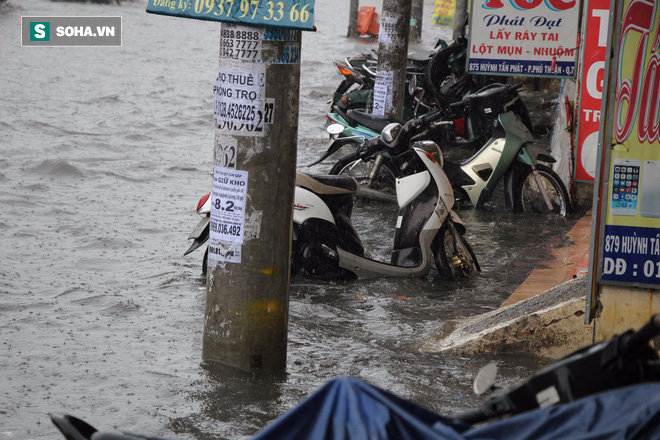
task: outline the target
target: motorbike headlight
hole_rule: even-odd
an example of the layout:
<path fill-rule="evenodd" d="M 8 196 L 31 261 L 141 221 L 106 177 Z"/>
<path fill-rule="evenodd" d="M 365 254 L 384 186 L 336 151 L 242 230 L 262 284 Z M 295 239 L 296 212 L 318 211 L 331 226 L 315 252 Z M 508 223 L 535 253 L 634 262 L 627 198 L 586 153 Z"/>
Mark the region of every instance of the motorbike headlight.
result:
<path fill-rule="evenodd" d="M 444 157 L 442 152 L 436 143 L 432 141 L 424 140 L 426 141 L 420 141 L 415 143 L 415 147 L 422 149 L 430 160 L 437 163 L 443 168 L 444 162 Z"/>

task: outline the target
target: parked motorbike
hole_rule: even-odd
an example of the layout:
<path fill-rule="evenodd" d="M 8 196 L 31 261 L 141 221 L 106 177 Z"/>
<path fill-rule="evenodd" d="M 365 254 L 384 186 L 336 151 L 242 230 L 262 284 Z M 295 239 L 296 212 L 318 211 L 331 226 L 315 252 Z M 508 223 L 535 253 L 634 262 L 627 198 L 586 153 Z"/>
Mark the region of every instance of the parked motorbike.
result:
<path fill-rule="evenodd" d="M 441 416 L 385 391 L 353 378 L 343 377 L 332 380 L 256 435 L 253 440 L 310 438 L 319 433 L 325 438 L 342 439 L 372 438 L 387 439 L 469 440 L 486 439 L 528 440 L 571 439 L 657 439 L 660 435 L 660 383 L 660 360 L 657 353 L 647 343 L 660 332 L 660 315 L 655 315 L 650 322 L 637 332 L 632 330 L 608 340 L 586 347 L 546 367 L 528 379 L 503 390 L 487 400 L 483 407 L 452 418 Z"/>
<path fill-rule="evenodd" d="M 479 270 L 477 259 L 464 236 L 465 228 L 452 210 L 454 197 L 451 185 L 442 168 L 443 156 L 436 143 L 429 141 L 410 142 L 410 134 L 422 131 L 442 115 L 436 111 L 410 121 L 404 125 L 394 123 L 385 127 L 380 137 L 368 141 L 361 137 L 350 138 L 340 137 L 333 139 L 327 151 L 337 150 L 350 141 L 360 143 L 360 153 L 365 159 L 388 149 L 392 154 L 409 156 L 408 166 L 395 183 L 395 194 L 399 209 L 390 262 L 386 263 L 367 258 L 360 239 L 350 220 L 354 195 L 362 188 L 357 180 L 343 176 L 314 176 L 298 173 L 294 211 L 292 265 L 299 274 L 337 278 L 366 278 L 380 276 L 423 277 L 429 272 L 433 260 L 440 276 L 449 279 L 466 277 Z"/>
<path fill-rule="evenodd" d="M 441 115 L 437 112 L 411 121 L 404 126 L 392 124 L 384 129 L 381 137 L 368 141 L 363 137 L 337 137 L 343 127 L 330 127 L 331 137 L 329 151 L 337 150 L 349 143 L 361 143 L 364 156 L 376 155 L 384 149 L 410 156 L 405 172 L 396 182 L 396 201 L 400 208 L 395 230 L 393 250 L 389 264 L 366 258 L 360 238 L 351 221 L 354 196 L 361 192 L 372 192 L 371 197 L 384 198 L 383 194 L 361 186 L 356 179 L 344 176 L 315 176 L 297 173 L 294 205 L 291 273 L 297 275 L 335 279 L 367 278 L 378 276 L 395 276 L 422 277 L 427 275 L 434 262 L 440 276 L 449 279 L 466 277 L 479 270 L 478 260 L 464 236 L 466 229 L 452 209 L 454 198 L 452 187 L 442 169 L 443 156 L 437 145 L 431 141 L 409 142 L 409 137 L 402 134 L 423 130 Z M 203 217 L 190 236 L 194 241 L 184 256 L 202 246 L 209 238 L 210 197 L 206 194 L 198 203 L 197 212 Z M 203 262 L 203 273 L 207 269 L 206 253 Z"/>
<path fill-rule="evenodd" d="M 447 131 L 442 135 L 443 129 L 452 129 L 452 124 L 437 125 L 432 136 L 443 146 L 442 138 L 446 139 L 444 153 L 462 144 L 472 148 L 476 144 L 480 145 L 479 151 L 462 162 L 445 161 L 444 169 L 453 186 L 459 206 L 481 208 L 491 197 L 500 181 L 504 182 L 505 201 L 507 208 L 525 212 L 552 213 L 564 216 L 569 212 L 570 200 L 563 181 L 547 164 L 557 162 L 549 152 L 533 143 L 527 109 L 517 93 L 521 85 L 490 84 L 477 92 L 466 95 L 458 102 L 450 104 L 450 112 L 456 117 L 464 116 L 466 139 L 464 143 L 451 141 L 452 133 Z M 368 187 L 376 182 L 379 190 L 392 192 L 394 180 L 404 173 L 407 162 L 407 158 L 381 154 L 373 160 L 364 161 L 356 149 L 339 159 L 331 169 L 330 174 L 353 176 Z"/>
<path fill-rule="evenodd" d="M 448 125 L 440 132 L 429 131 L 428 135 L 430 139 L 442 146 L 445 155 L 451 155 L 456 152 L 463 156 L 468 152 L 476 152 L 484 143 L 488 139 L 489 127 L 483 127 L 481 133 L 475 135 L 466 131 L 464 116 L 453 114 L 450 109 L 450 105 L 461 101 L 464 96 L 481 89 L 481 85 L 494 83 L 490 79 L 476 81 L 473 76 L 467 74 L 463 71 L 459 76 L 451 75 L 442 80 L 442 85 L 437 85 L 436 89 L 441 87 L 441 92 L 436 92 L 436 100 L 432 101 L 434 106 L 444 112 L 448 121 L 452 121 L 454 125 Z M 343 136 L 361 135 L 370 138 L 376 137 L 387 124 L 397 121 L 372 115 L 362 110 L 351 108 L 346 109 L 336 105 L 326 114 L 326 126 L 332 123 L 337 123 L 344 126 Z M 534 131 L 526 108 L 520 100 L 515 106 L 517 113 L 529 131 Z M 434 66 L 431 62 L 428 66 Z M 427 113 L 424 111 L 419 114 Z"/>
<path fill-rule="evenodd" d="M 339 85 L 328 102 L 330 112 L 335 107 L 344 112 L 351 110 L 357 110 L 370 113 L 373 103 L 373 90 L 377 75 L 377 59 L 372 53 L 355 57 L 347 57 L 344 62 L 334 62 L 337 69 L 344 78 Z M 409 57 L 407 61 L 406 82 L 408 94 L 404 95 L 404 101 L 403 118 L 407 120 L 436 108 L 435 102 L 429 97 L 424 88 L 426 67 L 429 63 L 430 58 L 415 58 Z"/>
<path fill-rule="evenodd" d="M 455 101 L 467 93 L 475 91 L 493 82 L 493 78 L 483 75 L 474 76 L 467 73 L 466 66 L 468 39 L 464 36 L 460 36 L 448 45 L 441 38 L 435 46 L 436 52 L 426 57 L 419 58 L 409 57 L 407 61 L 406 82 L 409 94 L 404 97 L 403 122 L 438 108 L 447 109 L 449 104 Z M 329 103 L 329 113 L 337 113 L 344 114 L 351 110 L 369 114 L 371 110 L 374 84 L 376 79 L 377 59 L 373 54 L 365 54 L 355 57 L 347 57 L 344 62 L 335 62 L 335 66 L 344 78 L 335 91 Z"/>
<path fill-rule="evenodd" d="M 650 321 L 637 331 L 631 330 L 607 340 L 585 347 L 547 366 L 523 382 L 504 388 L 495 386 L 496 373 L 491 364 L 484 367 L 477 375 L 474 382 L 475 393 L 481 394 L 498 389 L 480 408 L 458 415 L 457 419 L 470 424 L 474 424 L 510 416 L 537 409 L 572 402 L 587 396 L 618 388 L 660 379 L 660 359 L 657 351 L 649 346 L 649 342 L 660 333 L 660 314 L 653 316 Z"/>
<path fill-rule="evenodd" d="M 442 440 L 495 439 L 531 440 L 564 438 L 575 439 L 597 438 L 610 440 L 631 439 L 654 439 L 660 437 L 660 383 L 660 359 L 656 350 L 650 347 L 649 342 L 660 333 L 660 315 L 656 315 L 638 331 L 632 330 L 583 348 L 547 366 L 528 379 L 501 390 L 486 400 L 481 408 L 463 413 L 453 418 L 441 416 L 392 394 L 353 378 L 343 377 L 333 379 L 253 437 L 258 440 L 328 437 L 342 439 L 369 438 L 368 433 L 378 433 L 380 439 L 421 438 Z M 158 440 L 150 437 L 116 431 L 100 431 L 78 418 L 63 414 L 51 414 L 51 420 L 67 440 Z M 479 374 L 475 380 L 475 390 L 483 392 L 491 389 L 494 378 L 492 371 L 486 380 Z"/>

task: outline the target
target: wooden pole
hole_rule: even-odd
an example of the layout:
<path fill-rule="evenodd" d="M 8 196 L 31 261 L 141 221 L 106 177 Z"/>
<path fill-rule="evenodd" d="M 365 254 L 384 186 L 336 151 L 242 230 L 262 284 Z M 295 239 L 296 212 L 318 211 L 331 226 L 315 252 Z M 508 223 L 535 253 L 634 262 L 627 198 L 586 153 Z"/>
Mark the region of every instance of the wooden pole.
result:
<path fill-rule="evenodd" d="M 214 101 L 216 122 L 210 244 L 202 356 L 204 360 L 216 361 L 253 373 L 282 373 L 286 365 L 291 233 L 295 179 L 300 78 L 300 31 L 250 27 L 222 23 L 219 75 L 214 90 Z"/>
<path fill-rule="evenodd" d="M 467 16 L 468 10 L 468 0 L 456 0 L 455 6 L 454 21 L 453 34 L 452 38 L 455 40 L 462 35 L 463 30 Z"/>
<path fill-rule="evenodd" d="M 350 0 L 349 13 L 349 23 L 347 35 L 348 38 L 354 38 L 358 37 L 357 23 L 358 19 L 359 4 L 359 0 Z"/>
<path fill-rule="evenodd" d="M 410 40 L 418 40 L 422 38 L 423 13 L 424 9 L 424 0 L 412 0 L 411 14 L 410 27 Z"/>
<path fill-rule="evenodd" d="M 410 29 L 411 2 L 396 0 L 383 0 L 383 12 L 380 18 L 378 70 L 378 74 L 374 88 L 373 114 L 399 120 L 402 118 L 404 101 L 407 59 L 408 46 Z"/>

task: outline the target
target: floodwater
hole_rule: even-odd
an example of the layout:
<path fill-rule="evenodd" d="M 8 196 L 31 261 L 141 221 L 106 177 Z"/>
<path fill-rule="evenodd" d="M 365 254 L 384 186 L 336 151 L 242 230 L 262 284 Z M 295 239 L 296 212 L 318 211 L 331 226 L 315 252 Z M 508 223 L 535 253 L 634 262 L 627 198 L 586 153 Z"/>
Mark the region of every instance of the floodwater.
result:
<path fill-rule="evenodd" d="M 104 429 L 115 427 L 177 439 L 247 438 L 336 375 L 354 375 L 440 413 L 450 414 L 479 404 L 470 394 L 472 378 L 480 366 L 496 358 L 505 382 L 524 377 L 540 364 L 523 356 L 455 356 L 419 352 L 420 344 L 438 334 L 449 319 L 482 313 L 496 308 L 563 237 L 574 221 L 513 214 L 495 208 L 484 212 L 460 211 L 483 271 L 468 282 L 447 284 L 432 275 L 420 280 L 387 279 L 339 284 L 292 280 L 287 371 L 282 378 L 259 379 L 200 365 L 205 289 L 200 267 L 202 251 L 183 258 L 189 232 L 198 220 L 194 212 L 198 197 L 209 191 L 213 144 L 212 89 L 218 69 L 219 24 L 145 14 L 143 0 L 106 5 L 29 0 L 12 0 L 0 9 L 0 242 L 0 440 L 58 438 L 47 414 L 66 411 Z M 311 161 L 322 148 L 325 102 L 340 80 L 331 61 L 378 47 L 374 40 L 346 41 L 348 1 L 317 0 L 317 32 L 303 35 L 299 167 Z M 119 15 L 123 17 L 123 46 L 111 48 L 21 48 L 20 16 Z M 374 255 L 385 255 L 391 234 L 381 223 L 391 215 L 375 204 L 356 209 L 356 224 Z M 433 46 L 437 37 L 450 37 L 450 29 L 428 25 L 433 1 L 426 0 L 423 42 L 410 48 L 423 53 Z M 323 164 L 313 169 L 320 173 L 330 166 Z"/>

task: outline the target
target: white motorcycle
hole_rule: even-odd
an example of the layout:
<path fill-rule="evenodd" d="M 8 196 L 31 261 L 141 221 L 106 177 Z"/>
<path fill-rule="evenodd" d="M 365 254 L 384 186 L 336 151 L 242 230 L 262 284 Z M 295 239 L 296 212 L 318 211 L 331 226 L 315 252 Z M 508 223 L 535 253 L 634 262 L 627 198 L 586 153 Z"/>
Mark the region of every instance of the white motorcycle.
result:
<path fill-rule="evenodd" d="M 383 148 L 395 152 L 409 149 L 416 158 L 406 169 L 406 175 L 396 180 L 396 199 L 399 209 L 395 230 L 392 255 L 389 262 L 376 261 L 365 256 L 363 245 L 350 219 L 356 193 L 372 191 L 377 198 L 383 194 L 362 186 L 353 178 L 345 176 L 297 174 L 294 205 L 292 250 L 291 254 L 292 274 L 330 279 L 368 278 L 381 276 L 400 277 L 422 277 L 428 274 L 433 263 L 441 277 L 451 279 L 466 277 L 480 270 L 478 260 L 464 236 L 466 230 L 456 213 L 452 211 L 454 196 L 451 185 L 443 170 L 443 156 L 436 143 L 429 141 L 409 142 L 411 135 L 424 132 L 428 125 L 442 116 L 437 112 L 410 121 L 404 125 L 390 124 L 383 131 L 381 137 L 367 141 L 362 137 L 335 137 L 344 127 L 327 127 L 332 136 L 329 151 L 337 150 L 348 142 L 362 142 L 361 151 L 365 158 L 382 153 Z M 210 195 L 206 194 L 198 203 L 197 212 L 203 217 L 188 238 L 194 240 L 184 256 L 202 246 L 209 238 Z M 208 248 L 203 261 L 203 272 L 206 273 Z"/>
<path fill-rule="evenodd" d="M 396 179 L 396 200 L 399 210 L 396 223 L 390 262 L 377 261 L 366 257 L 362 243 L 350 220 L 355 194 L 366 191 L 378 192 L 361 186 L 355 178 L 344 176 L 312 176 L 301 173 L 297 174 L 293 222 L 292 270 L 294 274 L 335 278 L 408 277 L 422 277 L 428 274 L 433 262 L 441 277 L 451 279 L 466 277 L 480 270 L 477 259 L 464 236 L 466 229 L 452 209 L 455 200 L 452 187 L 443 170 L 443 155 L 436 143 L 429 141 L 410 142 L 411 138 L 426 131 L 430 124 L 442 116 L 438 111 L 410 121 L 403 126 L 397 123 L 387 125 L 379 137 L 367 141 L 360 137 L 351 138 L 353 142 L 361 141 L 360 154 L 364 160 L 388 150 L 395 154 L 403 150 L 410 150 L 414 156 L 402 177 Z M 335 151 L 347 142 L 347 138 L 336 138 L 331 141 L 328 152 Z M 331 125 L 327 130 L 336 135 L 344 128 L 340 125 L 335 131 Z"/>

